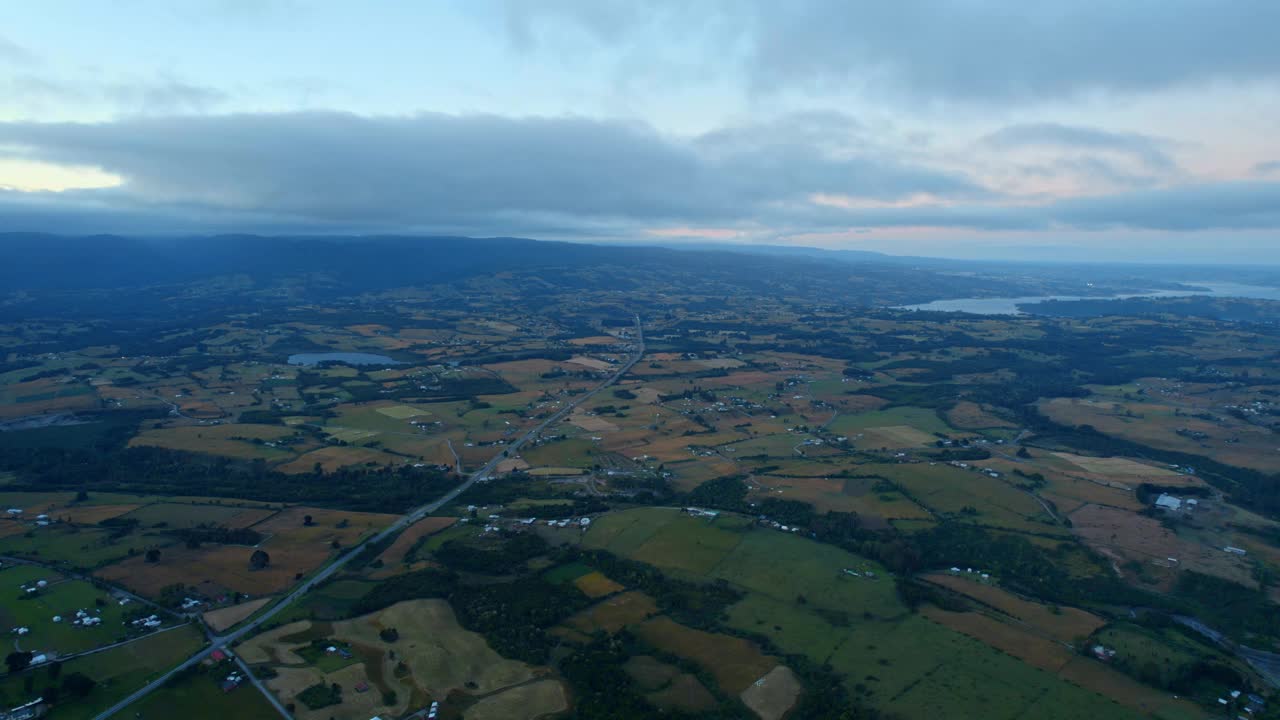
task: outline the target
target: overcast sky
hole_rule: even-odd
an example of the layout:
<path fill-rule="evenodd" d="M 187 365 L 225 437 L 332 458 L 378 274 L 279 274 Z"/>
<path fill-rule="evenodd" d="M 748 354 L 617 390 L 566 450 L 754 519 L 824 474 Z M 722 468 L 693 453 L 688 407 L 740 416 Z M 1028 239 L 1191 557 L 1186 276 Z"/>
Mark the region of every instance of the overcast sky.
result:
<path fill-rule="evenodd" d="M 5 3 L 0 31 L 0 229 L 75 233 L 410 232 L 624 241 L 716 241 L 807 245 L 959 257 L 1280 263 L 1280 2 L 1272 0 L 806 1 L 470 0 L 466 2 L 305 2 L 301 0 L 43 0 Z"/>

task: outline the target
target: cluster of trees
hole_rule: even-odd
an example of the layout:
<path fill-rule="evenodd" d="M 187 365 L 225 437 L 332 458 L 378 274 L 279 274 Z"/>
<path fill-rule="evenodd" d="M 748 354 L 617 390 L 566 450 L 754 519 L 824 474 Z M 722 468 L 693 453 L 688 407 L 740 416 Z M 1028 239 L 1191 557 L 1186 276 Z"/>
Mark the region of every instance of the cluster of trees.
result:
<path fill-rule="evenodd" d="M 454 571 L 498 575 L 510 574 L 524 569 L 528 561 L 548 552 L 550 546 L 538 535 L 531 532 L 505 533 L 497 538 L 483 538 L 483 542 L 452 540 L 443 543 L 434 553 L 435 559 Z"/>
<path fill-rule="evenodd" d="M 262 541 L 263 537 L 260 533 L 249 528 L 229 528 L 218 526 L 201 526 L 190 528 L 182 528 L 174 530 L 173 534 L 185 542 L 187 546 L 193 548 L 198 547 L 203 543 L 245 545 L 251 546 L 256 545 Z"/>
<path fill-rule="evenodd" d="M 288 474 L 269 469 L 261 459 L 249 462 L 162 448 L 124 446 L 132 430 L 117 439 L 87 447 L 27 447 L 16 445 L 0 445 L 0 471 L 14 472 L 18 479 L 9 487 L 14 490 L 86 490 L 158 495 L 198 495 L 339 506 L 353 511 L 402 512 L 447 492 L 457 481 L 454 476 L 433 466 L 351 466 L 328 472 L 318 466 L 309 473 Z"/>
<path fill-rule="evenodd" d="M 48 704 L 55 705 L 61 701 L 77 699 L 87 696 L 97 685 L 96 681 L 81 672 L 75 671 L 63 674 L 63 663 L 56 660 L 40 668 L 33 668 L 23 679 L 23 696 L 3 699 L 6 704 L 18 704 L 31 700 L 35 696 L 42 697 Z M 5 661 L 9 673 L 18 673 L 28 670 L 33 653 L 22 651 L 15 651 L 7 655 Z"/>

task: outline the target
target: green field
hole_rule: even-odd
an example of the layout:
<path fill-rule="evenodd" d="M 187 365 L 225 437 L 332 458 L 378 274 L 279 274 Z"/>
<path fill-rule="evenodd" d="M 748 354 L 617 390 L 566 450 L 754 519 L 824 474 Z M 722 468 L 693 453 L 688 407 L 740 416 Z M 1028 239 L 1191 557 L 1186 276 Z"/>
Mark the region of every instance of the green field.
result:
<path fill-rule="evenodd" d="M 692 579 L 723 579 L 746 593 L 743 599 L 729 608 L 727 623 L 740 631 L 766 636 L 785 653 L 801 654 L 818 664 L 828 663 L 843 676 L 852 693 L 866 692 L 871 703 L 905 718 L 927 720 L 946 717 L 1021 718 L 1025 717 L 1110 719 L 1135 717 L 1128 709 L 908 611 L 897 596 L 894 580 L 879 564 L 840 549 L 724 515 L 714 521 L 692 518 L 674 509 L 642 508 L 605 515 L 594 522 L 582 544 L 644 561 Z M 843 573 L 846 567 L 864 574 L 860 578 Z"/>
<path fill-rule="evenodd" d="M 30 536 L 16 535 L 0 539 L 0 555 L 11 555 L 34 559 L 45 563 L 60 564 L 79 569 L 92 569 L 129 556 L 131 550 L 137 553 L 164 541 L 158 537 L 144 536 L 134 533 L 113 541 L 107 529 L 80 529 L 60 523 L 52 526 L 34 529 Z"/>
<path fill-rule="evenodd" d="M 541 445 L 521 452 L 522 457 L 532 466 L 587 468 L 596 463 L 597 448 L 590 440 L 571 438 Z"/>
<path fill-rule="evenodd" d="M 14 641 L 24 649 L 39 652 L 54 652 L 60 655 L 85 651 L 123 639 L 126 634 L 122 624 L 123 610 L 111 597 L 87 582 L 79 580 L 63 580 L 55 573 L 32 566 L 14 566 L 0 571 L 0 631 L 15 627 L 28 627 L 31 633 Z M 72 624 L 78 609 L 102 619 L 101 624 L 91 627 L 80 627 Z M 20 585 L 46 579 L 51 584 L 35 593 L 25 593 Z M 56 623 L 51 619 L 58 615 L 63 619 Z"/>
<path fill-rule="evenodd" d="M 913 427 L 925 433 L 953 433 L 957 432 L 939 418 L 932 409 L 904 406 L 883 410 L 841 415 L 827 425 L 827 429 L 832 432 L 847 435 L 871 428 L 897 426 L 904 425 Z"/>
<path fill-rule="evenodd" d="M 96 686 L 85 698 L 62 701 L 47 717 L 53 720 L 88 720 L 173 667 L 199 649 L 204 643 L 203 635 L 193 626 L 188 625 L 169 631 L 153 635 L 121 647 L 67 661 L 62 664 L 60 675 L 64 678 L 73 673 L 80 673 L 96 681 Z M 0 698 L 9 706 L 17 705 L 42 694 L 43 689 L 58 682 L 49 678 L 49 668 L 38 667 L 0 679 Z M 25 689 L 27 678 L 31 678 L 31 691 Z"/>
<path fill-rule="evenodd" d="M 554 584 L 562 584 L 570 582 L 578 578 L 593 572 L 593 569 L 582 563 L 578 562 L 574 562 L 561 565 L 553 568 L 543 573 L 542 577 L 547 581 Z"/>
<path fill-rule="evenodd" d="M 123 520 L 137 520 L 142 527 L 146 528 L 159 526 L 174 529 L 195 527 L 201 525 L 220 525 L 243 511 L 243 508 L 221 505 L 206 505 L 163 503 L 155 503 L 137 509 L 123 516 Z"/>
<path fill-rule="evenodd" d="M 808 605 L 834 612 L 870 613 L 878 618 L 897 616 L 905 612 L 895 593 L 892 579 L 879 564 L 835 547 L 765 528 L 756 528 L 744 535 L 742 542 L 709 574 L 779 601 L 791 601 L 802 595 Z M 873 572 L 877 578 L 855 577 L 842 573 L 845 568 Z"/>
<path fill-rule="evenodd" d="M 1053 522 L 1035 498 L 1004 481 L 973 470 L 962 469 L 946 464 L 909 463 L 868 465 L 859 467 L 859 472 L 886 478 L 902 486 L 919 502 L 932 511 L 949 514 L 984 525 L 1030 532 L 1068 534 L 1067 529 Z M 966 508 L 976 509 L 976 514 L 967 513 Z"/>
<path fill-rule="evenodd" d="M 724 450 L 732 448 L 735 457 L 740 459 L 760 455 L 764 455 L 768 457 L 782 457 L 787 458 L 796 456 L 796 448 L 806 439 L 811 436 L 805 434 L 784 433 L 764 436 L 720 446 Z M 806 451 L 812 447 L 801 447 Z"/>

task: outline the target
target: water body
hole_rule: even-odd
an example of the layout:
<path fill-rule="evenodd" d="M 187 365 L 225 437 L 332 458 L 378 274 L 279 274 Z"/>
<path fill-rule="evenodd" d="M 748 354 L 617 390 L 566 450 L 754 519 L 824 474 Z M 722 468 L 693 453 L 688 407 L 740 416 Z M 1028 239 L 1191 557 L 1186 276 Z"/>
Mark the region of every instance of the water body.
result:
<path fill-rule="evenodd" d="M 286 361 L 291 365 L 312 366 L 327 362 L 339 362 L 351 365 L 395 365 L 404 364 L 384 355 L 353 352 L 322 352 L 320 353 L 302 353 L 290 355 Z"/>
<path fill-rule="evenodd" d="M 899 306 L 900 309 L 967 313 L 989 315 L 1023 315 L 1027 314 L 1017 307 L 1022 304 L 1033 304 L 1051 300 L 1068 301 L 1089 300 L 1124 299 L 1140 297 L 1183 297 L 1193 295 L 1221 297 L 1235 297 L 1272 300 L 1280 300 L 1280 288 L 1222 282 L 1189 282 L 1185 284 L 1206 288 L 1205 290 L 1164 290 L 1141 293 L 1091 297 L 1062 295 L 983 298 L 964 298 L 940 300 L 922 304 Z"/>

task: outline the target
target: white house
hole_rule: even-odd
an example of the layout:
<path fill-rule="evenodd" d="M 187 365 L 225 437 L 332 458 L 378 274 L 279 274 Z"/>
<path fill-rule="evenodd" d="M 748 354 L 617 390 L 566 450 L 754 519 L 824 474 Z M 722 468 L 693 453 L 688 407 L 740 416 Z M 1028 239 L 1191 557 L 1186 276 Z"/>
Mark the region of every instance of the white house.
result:
<path fill-rule="evenodd" d="M 1180 511 L 1182 503 L 1181 499 L 1163 492 L 1157 499 L 1155 503 L 1156 507 L 1172 511 Z"/>

